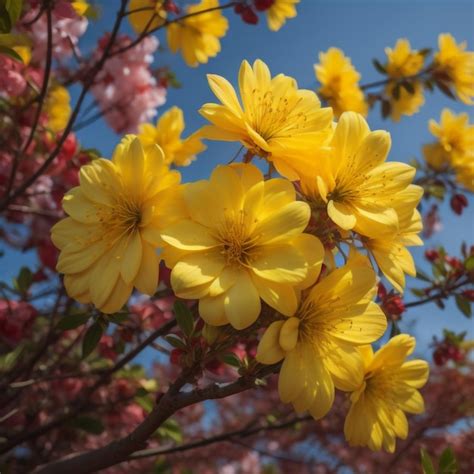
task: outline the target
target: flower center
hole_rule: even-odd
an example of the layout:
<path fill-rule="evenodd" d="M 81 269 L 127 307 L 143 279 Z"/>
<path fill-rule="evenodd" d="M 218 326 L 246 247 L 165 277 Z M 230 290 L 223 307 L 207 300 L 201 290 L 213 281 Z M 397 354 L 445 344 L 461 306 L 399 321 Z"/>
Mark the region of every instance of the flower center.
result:
<path fill-rule="evenodd" d="M 221 253 L 225 258 L 228 264 L 236 264 L 244 266 L 248 266 L 252 258 L 252 250 L 256 247 L 255 240 L 250 234 L 244 220 L 244 215 L 242 211 L 239 218 L 227 218 L 220 227 L 217 238 L 221 244 Z"/>
<path fill-rule="evenodd" d="M 290 136 L 296 131 L 305 127 L 307 119 L 306 115 L 301 112 L 295 112 L 295 108 L 302 99 L 292 100 L 282 96 L 275 96 L 271 90 L 264 91 L 259 89 L 252 90 L 252 106 L 246 110 L 252 128 L 261 136 L 266 140 L 277 137 Z"/>
<path fill-rule="evenodd" d="M 132 234 L 141 227 L 143 214 L 140 203 L 127 199 L 117 201 L 115 205 L 111 211 L 100 209 L 98 212 L 100 222 L 104 226 L 107 233 L 111 233 L 118 234 L 119 236 Z"/>

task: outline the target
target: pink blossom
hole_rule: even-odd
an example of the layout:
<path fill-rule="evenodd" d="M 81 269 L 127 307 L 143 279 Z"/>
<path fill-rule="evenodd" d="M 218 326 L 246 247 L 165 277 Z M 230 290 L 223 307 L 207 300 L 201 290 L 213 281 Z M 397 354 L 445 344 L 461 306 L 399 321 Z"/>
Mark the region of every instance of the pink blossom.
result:
<path fill-rule="evenodd" d="M 0 339 L 5 341 L 7 344 L 14 345 L 16 344 L 29 335 L 32 326 L 37 314 L 37 310 L 30 304 L 22 301 L 6 300 L 0 300 Z"/>
<path fill-rule="evenodd" d="M 0 96 L 7 97 L 13 96 L 14 97 L 21 95 L 25 91 L 27 83 L 22 73 L 23 65 L 20 63 L 4 55 L 0 54 Z"/>
<path fill-rule="evenodd" d="M 107 60 L 103 68 L 97 77 L 95 84 L 91 90 L 97 100 L 107 122 L 117 133 L 136 132 L 138 125 L 151 119 L 157 114 L 157 107 L 165 103 L 166 95 L 166 89 L 158 84 L 150 69 L 150 65 L 153 61 L 153 53 L 158 49 L 158 40 L 154 37 L 148 37 L 132 48 Z M 131 43 L 131 39 L 124 35 L 118 38 L 115 48 L 119 49 L 125 47 Z M 96 53 L 99 57 L 109 37 L 105 36 L 99 43 L 99 47 Z"/>
<path fill-rule="evenodd" d="M 79 39 L 86 31 L 88 24 L 88 20 L 78 15 L 68 1 L 64 0 L 59 0 L 54 3 L 54 7 L 52 11 L 52 25 L 53 33 L 52 37 L 53 49 L 53 57 L 58 60 L 70 58 L 73 54 L 73 48 L 77 48 Z M 37 21 L 28 26 L 24 26 L 20 29 L 28 33 L 32 38 L 34 47 L 32 53 L 32 61 L 37 62 L 44 61 L 46 56 L 47 42 L 47 19 L 45 14 L 42 14 Z M 32 0 L 31 5 L 23 18 L 23 23 L 26 24 L 34 19 L 38 14 L 40 8 L 36 1 Z"/>

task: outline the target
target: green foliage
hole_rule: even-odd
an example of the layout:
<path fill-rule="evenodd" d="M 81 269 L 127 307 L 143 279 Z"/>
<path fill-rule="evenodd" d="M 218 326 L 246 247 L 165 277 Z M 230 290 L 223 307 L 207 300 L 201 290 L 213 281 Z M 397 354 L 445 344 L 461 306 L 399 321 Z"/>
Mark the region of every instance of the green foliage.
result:
<path fill-rule="evenodd" d="M 445 448 L 440 457 L 438 463 L 438 469 L 436 470 L 434 466 L 433 461 L 428 453 L 425 449 L 421 449 L 420 451 L 423 474 L 458 474 L 458 468 L 457 461 L 451 447 Z"/>
<path fill-rule="evenodd" d="M 13 281 L 13 287 L 17 290 L 23 294 L 27 292 L 31 285 L 33 280 L 33 275 L 31 271 L 28 267 L 22 267 L 17 277 Z"/>
<path fill-rule="evenodd" d="M 168 419 L 162 424 L 160 428 L 158 428 L 157 433 L 160 437 L 165 439 L 169 439 L 177 443 L 181 443 L 183 440 L 183 436 L 182 431 L 179 425 L 176 420 L 172 419 Z"/>
<path fill-rule="evenodd" d="M 12 369 L 25 348 L 24 344 L 19 345 L 12 351 L 0 356 L 0 373 L 7 372 Z"/>
<path fill-rule="evenodd" d="M 101 321 L 98 321 L 91 325 L 88 329 L 84 337 L 82 347 L 82 358 L 86 358 L 87 356 L 91 354 L 98 344 L 101 338 L 105 328 Z"/>
<path fill-rule="evenodd" d="M 13 49 L 3 45 L 0 45 L 0 54 L 6 55 L 15 60 L 23 63 L 23 60 L 19 54 Z"/>
<path fill-rule="evenodd" d="M 65 330 L 69 330 L 74 329 L 86 323 L 90 319 L 91 315 L 90 313 L 78 313 L 76 314 L 66 315 L 61 319 L 57 325 L 58 329 Z"/>
<path fill-rule="evenodd" d="M 105 427 L 99 419 L 88 416 L 81 416 L 74 419 L 71 423 L 72 426 L 76 428 L 84 431 L 91 434 L 99 435 L 104 431 Z"/>
<path fill-rule="evenodd" d="M 458 293 L 456 296 L 455 294 L 455 301 L 458 308 L 462 313 L 462 314 L 468 318 L 471 318 L 472 314 L 471 304 L 469 300 Z"/>
<path fill-rule="evenodd" d="M 23 0 L 0 0 L 0 33 L 9 33 L 19 18 L 21 14 L 23 5 Z"/>
<path fill-rule="evenodd" d="M 189 337 L 193 333 L 194 327 L 194 319 L 192 314 L 186 304 L 179 300 L 174 303 L 173 309 L 176 319 L 178 325 L 185 335 Z"/>

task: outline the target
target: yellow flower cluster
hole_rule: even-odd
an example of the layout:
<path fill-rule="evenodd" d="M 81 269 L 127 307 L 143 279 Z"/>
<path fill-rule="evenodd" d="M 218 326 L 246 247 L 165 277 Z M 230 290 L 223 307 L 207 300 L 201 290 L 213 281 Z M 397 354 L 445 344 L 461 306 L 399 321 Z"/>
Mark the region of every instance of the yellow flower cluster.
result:
<path fill-rule="evenodd" d="M 181 135 L 185 128 L 185 124 L 182 110 L 177 107 L 173 107 L 164 113 L 154 126 L 148 123 L 141 124 L 139 127 L 139 138 L 146 150 L 158 145 L 164 153 L 165 161 L 166 165 L 187 166 L 195 159 L 197 154 L 205 150 L 206 147 L 201 141 L 198 134 L 194 133 L 185 139 L 181 139 Z"/>
<path fill-rule="evenodd" d="M 454 89 L 460 100 L 464 103 L 470 105 L 474 104 L 474 52 L 470 51 L 466 51 L 467 43 L 465 42 L 457 44 L 452 35 L 444 33 L 438 37 L 439 50 L 435 55 L 435 72 L 442 80 L 446 80 Z"/>
<path fill-rule="evenodd" d="M 66 127 L 71 114 L 70 97 L 68 90 L 64 87 L 59 85 L 54 85 L 49 89 L 45 102 L 45 111 L 47 115 L 47 127 L 54 132 L 60 132 Z"/>
<path fill-rule="evenodd" d="M 180 109 L 172 108 L 154 126 L 142 126 L 140 137 L 128 136 L 118 146 L 111 161 L 99 159 L 81 168 L 80 185 L 65 196 L 63 206 L 69 216 L 52 229 L 53 242 L 61 251 L 57 269 L 64 274 L 67 292 L 82 303 L 91 303 L 107 314 L 121 309 L 134 289 L 152 295 L 157 285 L 159 258 L 171 269 L 171 287 L 178 298 L 197 300 L 200 317 L 211 326 L 231 325 L 235 330 L 266 328 L 258 347 L 256 360 L 263 364 L 281 364 L 278 386 L 280 398 L 298 412 L 309 411 L 316 420 L 326 414 L 334 403 L 335 388 L 349 393 L 352 404 L 346 423 L 346 435 L 350 443 L 394 451 L 396 437 L 406 437 L 407 423 L 404 412 L 419 413 L 424 407 L 417 389 L 425 383 L 429 369 L 423 361 L 404 362 L 414 347 L 414 340 L 405 334 L 393 339 L 374 355 L 369 345 L 384 335 L 388 321 L 374 300 L 377 284 L 375 263 L 397 290 L 403 291 L 406 274 L 415 275 L 415 267 L 407 246 L 420 244 L 421 220 L 416 208 L 423 191 L 412 183 L 415 169 L 403 163 L 385 162 L 391 145 L 387 131 L 371 131 L 363 117 L 355 112 L 343 112 L 336 126 L 331 108 L 322 108 L 315 92 L 299 89 L 295 80 L 282 74 L 272 77 L 267 66 L 258 59 L 252 66 L 244 60 L 239 73 L 240 99 L 232 85 L 221 76 L 209 75 L 209 85 L 221 104 L 205 104 L 199 112 L 212 123 L 197 133 L 209 139 L 240 142 L 247 149 L 244 162 L 218 166 L 208 179 L 179 185 L 179 173 L 169 170 L 169 165 L 187 161 L 202 146 L 197 137 L 192 147 L 180 138 L 184 123 Z M 268 161 L 270 175 L 274 166 L 283 177 L 266 176 L 250 161 L 256 158 Z M 341 250 L 335 259 L 334 246 Z"/>
<path fill-rule="evenodd" d="M 319 64 L 314 65 L 315 75 L 321 86 L 319 90 L 321 97 L 328 101 L 329 105 L 333 108 L 334 116 L 339 117 L 344 111 L 354 111 L 366 116 L 368 111 L 368 106 L 363 93 L 359 86 L 360 75 L 352 64 L 350 58 L 346 57 L 342 50 L 333 47 L 326 52 L 319 53 Z"/>
<path fill-rule="evenodd" d="M 387 84 L 385 91 L 390 103 L 390 115 L 393 121 L 399 121 L 403 115 L 410 116 L 418 112 L 425 101 L 423 91 L 423 85 L 416 77 L 422 70 L 424 66 L 424 56 L 420 52 L 411 49 L 410 42 L 406 39 L 399 39 L 394 48 L 386 48 L 387 63 L 385 67 L 388 77 L 394 80 Z M 405 80 L 406 87 L 398 81 Z"/>
<path fill-rule="evenodd" d="M 441 114 L 439 125 L 432 119 L 429 123 L 429 128 L 431 132 L 436 138 L 437 142 L 428 144 L 423 147 L 423 151 L 426 162 L 432 169 L 438 172 L 448 172 L 451 170 L 455 174 L 456 180 L 468 190 L 474 193 L 474 125 L 469 123 L 469 117 L 467 113 L 455 114 L 450 109 L 444 109 Z"/>
<path fill-rule="evenodd" d="M 131 26 L 138 35 L 153 31 L 162 26 L 167 26 L 167 39 L 170 50 L 174 53 L 181 51 L 184 60 L 188 66 L 194 67 L 208 62 L 209 58 L 215 57 L 221 50 L 220 40 L 224 37 L 228 29 L 228 22 L 221 10 L 226 7 L 221 5 L 218 0 L 202 0 L 197 4 L 186 7 L 179 17 L 170 19 L 168 18 L 164 0 L 130 0 L 128 16 Z M 285 24 L 287 19 L 297 17 L 296 6 L 301 0 L 274 0 L 263 8 L 267 16 L 267 23 L 270 30 L 277 31 Z"/>

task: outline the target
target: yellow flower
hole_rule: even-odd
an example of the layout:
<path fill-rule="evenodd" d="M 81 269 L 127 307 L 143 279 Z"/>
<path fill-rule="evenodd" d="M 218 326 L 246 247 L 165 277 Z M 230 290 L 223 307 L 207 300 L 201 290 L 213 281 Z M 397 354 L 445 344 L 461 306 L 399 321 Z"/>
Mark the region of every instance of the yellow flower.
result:
<path fill-rule="evenodd" d="M 139 125 L 139 137 L 145 149 L 159 144 L 164 153 L 166 165 L 188 166 L 195 158 L 195 155 L 205 150 L 206 146 L 201 141 L 197 134 L 194 134 L 185 139 L 181 139 L 181 135 L 185 127 L 182 109 L 173 106 L 160 117 L 155 126 L 147 123 Z"/>
<path fill-rule="evenodd" d="M 451 82 L 459 98 L 463 103 L 471 105 L 474 104 L 474 52 L 470 51 L 465 51 L 467 47 L 467 43 L 463 42 L 458 45 L 452 35 L 446 34 L 440 34 L 438 39 L 439 49 L 434 58 L 435 64 L 435 74 L 442 79 L 446 79 Z"/>
<path fill-rule="evenodd" d="M 218 326 L 229 323 L 238 330 L 248 327 L 257 319 L 261 310 L 261 299 L 285 315 L 292 315 L 297 306 L 297 289 L 311 285 L 315 280 L 323 259 L 323 247 L 316 237 L 303 233 L 309 221 L 310 209 L 306 203 L 295 200 L 295 189 L 289 181 L 282 179 L 264 181 L 262 173 L 252 164 L 239 164 L 227 166 L 219 166 L 213 171 L 210 180 L 183 185 L 182 190 L 188 216 L 162 231 L 161 237 L 168 245 L 164 252 L 164 259 L 168 267 L 172 268 L 171 283 L 176 296 L 187 299 L 199 299 L 199 311 L 202 318 L 209 324 Z"/>
<path fill-rule="evenodd" d="M 398 217 L 399 227 L 398 231 L 382 234 L 374 238 L 365 240 L 365 245 L 372 253 L 380 269 L 396 290 L 402 293 L 405 285 L 405 273 L 411 276 L 416 276 L 416 268 L 412 256 L 406 247 L 424 245 L 418 234 L 422 229 L 422 220 L 420 215 L 416 208 L 423 194 L 423 188 L 415 185 L 410 185 L 404 190 L 396 194 L 394 208 Z"/>
<path fill-rule="evenodd" d="M 465 187 L 468 191 L 474 192 L 474 156 L 466 156 L 457 160 L 454 164 L 454 168 L 456 175 L 456 180 Z"/>
<path fill-rule="evenodd" d="M 88 2 L 84 0 L 75 0 L 71 2 L 71 5 L 76 13 L 80 16 L 85 16 L 90 6 Z M 132 0 L 133 3 L 134 0 Z"/>
<path fill-rule="evenodd" d="M 346 438 L 351 446 L 367 446 L 372 450 L 377 451 L 383 448 L 389 452 L 395 452 L 396 438 L 406 439 L 408 432 L 408 423 L 404 412 L 416 414 L 424 412 L 424 401 L 418 389 L 425 385 L 429 372 L 429 367 L 426 361 L 420 360 L 405 361 L 405 358 L 413 352 L 415 345 L 415 339 L 405 334 L 401 334 L 394 337 L 384 346 L 374 354 L 370 346 L 365 346 L 360 348 L 364 363 L 364 374 L 360 381 L 360 385 L 351 395 L 352 405 L 346 418 L 344 430 Z"/>
<path fill-rule="evenodd" d="M 327 205 L 327 212 L 332 221 L 344 230 L 354 230 L 366 236 L 376 237 L 381 233 L 398 232 L 398 218 L 394 206 L 397 193 L 405 189 L 411 183 L 416 170 L 407 164 L 395 162 L 385 162 L 391 145 L 390 134 L 383 130 L 371 131 L 363 117 L 353 112 L 344 112 L 337 125 L 331 144 L 332 152 L 328 155 L 318 157 L 317 163 L 301 177 L 303 194 L 313 196 L 318 193 Z"/>
<path fill-rule="evenodd" d="M 400 121 L 402 115 L 411 116 L 418 112 L 425 101 L 422 84 L 418 81 L 413 81 L 411 84 L 413 88 L 413 92 L 409 92 L 402 86 L 394 82 L 388 84 L 385 91 L 388 98 L 389 98 L 391 107 L 390 116 L 396 122 Z M 398 90 L 396 97 L 395 90 Z"/>
<path fill-rule="evenodd" d="M 274 364 L 284 359 L 279 375 L 278 388 L 281 400 L 285 403 L 292 403 L 298 413 L 308 410 L 315 419 L 323 417 L 333 405 L 335 388 L 348 391 L 357 387 L 363 374 L 362 360 L 357 350 L 358 345 L 370 343 L 381 337 L 386 328 L 386 318 L 378 305 L 371 301 L 375 292 L 376 276 L 365 258 L 357 254 L 345 266 L 333 271 L 311 288 L 293 316 L 284 320 L 274 322 L 268 327 L 259 344 L 256 357 L 259 362 L 266 364 Z"/>
<path fill-rule="evenodd" d="M 442 111 L 439 124 L 432 120 L 429 123 L 429 128 L 431 132 L 438 140 L 438 142 L 426 145 L 423 148 L 425 159 L 432 168 L 437 171 L 445 171 L 452 168 L 456 175 L 456 179 L 468 189 L 473 189 L 474 185 L 473 180 L 474 176 L 474 125 L 469 123 L 469 117 L 467 113 L 455 114 L 447 108 Z"/>
<path fill-rule="evenodd" d="M 188 66 L 195 67 L 200 63 L 207 63 L 210 56 L 214 57 L 220 52 L 221 48 L 219 39 L 225 36 L 228 28 L 228 21 L 223 15 L 221 11 L 216 9 L 216 10 L 186 18 L 181 21 L 170 24 L 167 29 L 167 36 L 169 47 L 174 54 L 181 49 L 184 60 Z M 189 6 L 185 9 L 187 15 L 219 7 L 219 0 L 202 0 L 200 4 Z"/>
<path fill-rule="evenodd" d="M 300 0 L 274 0 L 271 6 L 267 11 L 267 21 L 269 29 L 273 31 L 278 31 L 286 22 L 286 18 L 293 18 L 297 16 L 296 8 L 296 4 L 298 4 Z"/>
<path fill-rule="evenodd" d="M 327 100 L 333 109 L 335 116 L 338 117 L 345 111 L 352 111 L 360 113 L 366 116 L 368 111 L 368 106 L 363 93 L 359 86 L 360 75 L 353 66 L 350 59 L 344 55 L 343 51 L 337 48 L 331 48 L 326 52 L 319 53 L 319 64 L 314 65 L 315 74 L 321 85 L 319 92 L 322 97 Z"/>
<path fill-rule="evenodd" d="M 163 7 L 163 0 L 131 0 L 128 9 L 130 12 L 137 11 L 128 15 L 128 18 L 133 29 L 138 35 L 146 31 L 150 31 L 162 25 L 166 19 L 166 11 Z"/>
<path fill-rule="evenodd" d="M 411 49 L 410 42 L 406 39 L 399 39 L 394 48 L 385 48 L 385 52 L 387 56 L 386 70 L 388 75 L 393 78 L 404 78 L 416 75 L 422 70 L 424 63 L 424 56 L 417 51 Z"/>
<path fill-rule="evenodd" d="M 71 114 L 70 95 L 65 87 L 58 85 L 54 85 L 49 91 L 45 103 L 45 111 L 47 115 L 47 126 L 54 132 L 60 132 L 66 127 Z"/>
<path fill-rule="evenodd" d="M 443 149 L 451 156 L 454 163 L 456 159 L 470 155 L 474 160 L 474 125 L 469 123 L 469 117 L 467 113 L 454 114 L 451 110 L 446 108 L 442 111 L 439 124 L 432 120 L 429 123 L 429 130 L 438 140 Z"/>
<path fill-rule="evenodd" d="M 52 240 L 61 251 L 57 266 L 58 271 L 65 274 L 64 283 L 69 295 L 82 303 L 92 303 L 104 313 L 115 313 L 125 304 L 135 286 L 140 291 L 150 295 L 154 293 L 158 279 L 158 257 L 155 250 L 161 243 L 159 232 L 161 226 L 170 224 L 175 213 L 175 194 L 180 177 L 178 172 L 168 170 L 161 150 L 157 146 L 145 153 L 138 138 L 131 135 L 124 138 L 116 148 L 112 160 L 98 159 L 80 169 L 80 185 L 70 190 L 63 199 L 63 208 L 69 216 L 52 227 Z"/>
<path fill-rule="evenodd" d="M 208 103 L 201 108 L 200 113 L 213 124 L 202 128 L 202 135 L 207 138 L 228 141 L 240 141 L 253 154 L 264 158 L 273 163 L 280 174 L 292 180 L 299 179 L 296 170 L 306 168 L 313 149 L 326 143 L 332 134 L 331 124 L 332 112 L 330 108 L 321 108 L 317 95 L 313 91 L 298 89 L 296 82 L 293 78 L 280 74 L 272 78 L 268 67 L 260 60 L 256 60 L 252 68 L 247 61 L 243 61 L 239 73 L 239 84 L 242 107 L 233 87 L 225 78 L 215 75 L 208 75 L 209 86 L 223 105 Z"/>

